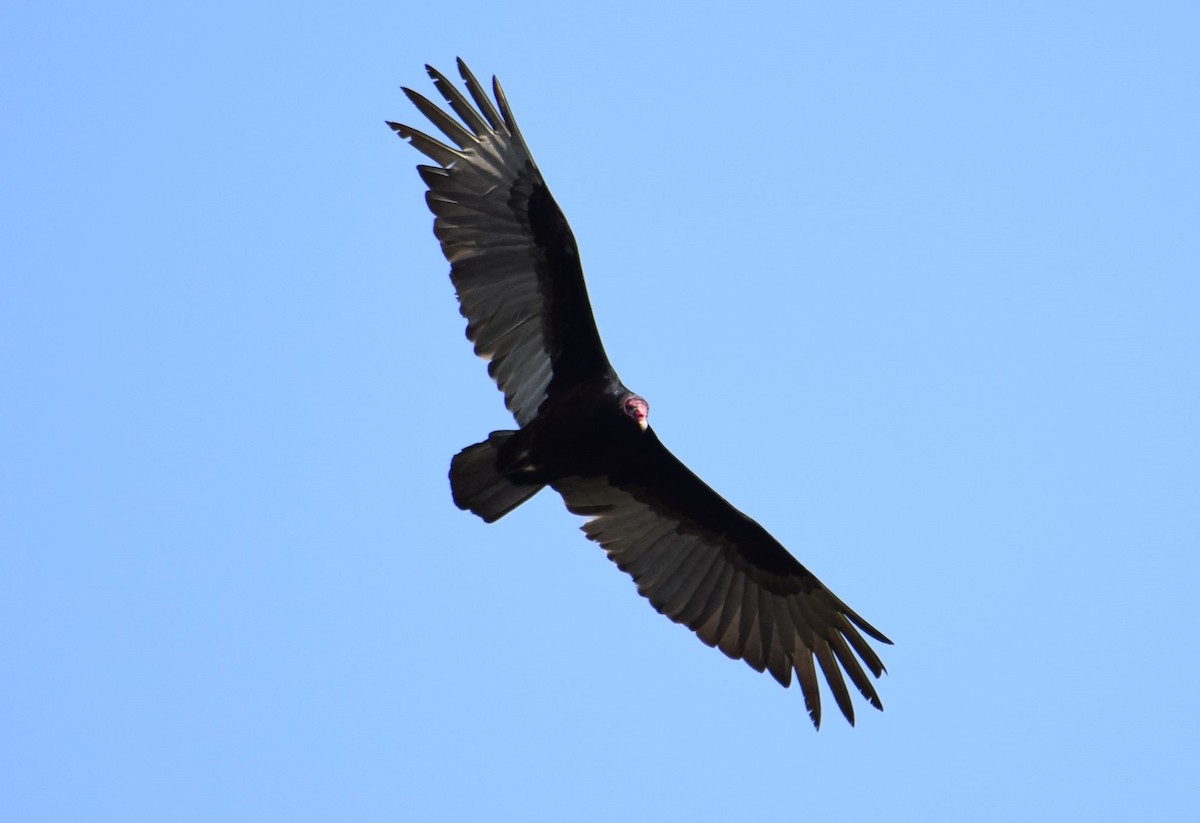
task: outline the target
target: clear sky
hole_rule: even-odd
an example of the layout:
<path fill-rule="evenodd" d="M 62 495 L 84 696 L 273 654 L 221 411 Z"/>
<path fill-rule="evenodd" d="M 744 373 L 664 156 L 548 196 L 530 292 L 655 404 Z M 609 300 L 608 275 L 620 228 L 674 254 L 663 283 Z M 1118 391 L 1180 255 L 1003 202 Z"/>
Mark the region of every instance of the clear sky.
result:
<path fill-rule="evenodd" d="M 448 4 L 6 3 L 0 14 L 0 814 L 9 821 L 566 821 L 753 819 L 936 821 L 1185 820 L 1197 814 L 1200 495 L 1200 6 L 1183 2 L 589 4 L 466 2 Z M 513 422 L 467 342 L 414 167 L 419 159 L 382 121 L 421 122 L 397 87 L 431 91 L 423 63 L 451 70 L 461 54 L 481 77 L 499 74 L 540 167 L 576 232 L 603 341 L 624 382 L 649 399 L 662 441 L 733 503 L 757 519 L 856 610 L 897 642 L 883 652 L 882 715 L 860 702 L 856 729 L 832 712 L 814 733 L 799 694 L 710 649 L 654 612 L 549 491 L 491 527 L 452 506 L 445 476 L 452 453 Z"/>

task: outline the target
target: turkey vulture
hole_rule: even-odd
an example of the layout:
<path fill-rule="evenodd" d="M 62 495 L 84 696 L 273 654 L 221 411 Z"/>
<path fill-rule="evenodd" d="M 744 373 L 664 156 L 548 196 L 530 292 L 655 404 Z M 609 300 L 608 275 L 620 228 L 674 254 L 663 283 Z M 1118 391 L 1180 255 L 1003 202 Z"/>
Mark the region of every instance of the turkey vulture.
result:
<path fill-rule="evenodd" d="M 494 103 L 460 58 L 457 64 L 470 100 L 432 66 L 425 69 L 457 119 L 416 92 L 403 88 L 411 103 L 445 135 L 443 141 L 396 122 L 387 125 L 436 164 L 417 166 L 428 189 L 426 199 L 475 352 L 484 359 L 520 429 L 495 432 L 452 458 L 449 476 L 454 503 L 490 523 L 499 519 L 548 485 L 560 494 L 570 512 L 588 517 L 582 528 L 633 581 L 657 611 L 691 629 L 705 643 L 789 686 L 795 671 L 812 722 L 819 728 L 822 710 L 816 669 L 820 668 L 843 715 L 854 724 L 854 710 L 842 670 L 873 707 L 883 707 L 865 667 L 878 679 L 886 669 L 859 631 L 886 645 L 892 642 L 842 602 L 758 524 L 723 499 L 664 447 L 648 423 L 648 402 L 623 385 L 606 357 L 592 314 L 575 239 L 532 158 L 498 82 L 493 78 Z"/>

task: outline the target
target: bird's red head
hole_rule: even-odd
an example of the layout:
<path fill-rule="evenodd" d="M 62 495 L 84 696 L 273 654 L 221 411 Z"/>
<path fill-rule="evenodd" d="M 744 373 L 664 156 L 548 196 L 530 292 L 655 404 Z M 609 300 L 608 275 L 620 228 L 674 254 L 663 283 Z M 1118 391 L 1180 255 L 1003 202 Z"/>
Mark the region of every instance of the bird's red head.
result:
<path fill-rule="evenodd" d="M 645 430 L 648 425 L 649 405 L 645 399 L 635 394 L 629 394 L 622 401 L 624 413 L 636 421 L 641 430 Z"/>

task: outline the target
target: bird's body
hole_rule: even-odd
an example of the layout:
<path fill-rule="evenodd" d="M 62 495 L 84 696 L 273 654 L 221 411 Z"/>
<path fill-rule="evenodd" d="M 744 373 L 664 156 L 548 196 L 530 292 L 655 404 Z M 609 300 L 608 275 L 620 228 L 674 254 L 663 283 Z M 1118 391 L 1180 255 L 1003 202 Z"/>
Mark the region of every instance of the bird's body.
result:
<path fill-rule="evenodd" d="M 648 423 L 649 404 L 623 385 L 605 355 L 592 315 L 575 239 L 530 155 L 498 83 L 493 82 L 494 104 L 463 63 L 458 62 L 471 102 L 434 69 L 427 69 L 458 120 L 407 88 L 408 97 L 448 138 L 447 144 L 400 124 L 388 124 L 438 165 L 418 167 L 430 190 L 426 196 L 475 349 L 485 360 L 520 428 L 496 433 L 454 456 L 449 474 L 454 503 L 492 523 L 548 485 L 561 494 L 569 510 L 589 518 L 582 528 L 636 584 L 657 610 L 692 629 L 705 642 L 788 685 L 795 673 L 814 723 L 819 726 L 821 710 L 816 670 L 821 669 L 843 714 L 853 723 L 853 709 L 842 671 L 875 708 L 883 708 L 863 665 L 879 678 L 884 666 L 858 630 L 886 644 L 891 642 L 841 602 L 761 526 L 725 501 L 664 447 Z"/>

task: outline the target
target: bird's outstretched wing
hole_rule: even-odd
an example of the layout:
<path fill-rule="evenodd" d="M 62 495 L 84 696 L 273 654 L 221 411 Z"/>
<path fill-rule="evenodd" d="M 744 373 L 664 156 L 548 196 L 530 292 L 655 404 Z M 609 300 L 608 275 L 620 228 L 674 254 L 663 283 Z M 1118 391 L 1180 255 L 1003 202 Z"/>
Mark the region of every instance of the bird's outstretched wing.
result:
<path fill-rule="evenodd" d="M 632 576 L 639 590 L 659 612 L 693 630 L 701 640 L 761 672 L 767 670 L 786 688 L 795 672 L 813 723 L 819 727 L 822 712 L 816 670 L 819 666 L 843 715 L 854 724 L 854 711 L 842 671 L 873 707 L 883 707 L 863 664 L 877 679 L 886 669 L 858 630 L 887 645 L 892 642 L 850 609 L 754 521 L 728 503 L 687 468 L 649 430 L 639 439 L 640 444 L 605 477 L 570 477 L 550 484 L 561 494 L 570 511 L 590 518 L 581 529 L 623 570 Z"/>
<path fill-rule="evenodd" d="M 458 120 L 409 88 L 403 90 L 417 108 L 444 134 L 448 144 L 402 124 L 388 122 L 390 127 L 437 164 L 417 167 L 429 190 L 425 198 L 435 217 L 434 231 L 451 266 L 451 276 L 476 354 L 490 361 L 488 371 L 504 394 L 506 405 L 521 426 L 533 419 L 546 396 L 567 390 L 579 381 L 611 370 L 590 310 L 575 238 L 529 153 L 498 82 L 493 79 L 495 105 L 461 59 L 457 64 L 473 104 L 440 73 L 427 65 L 427 71 Z"/>

